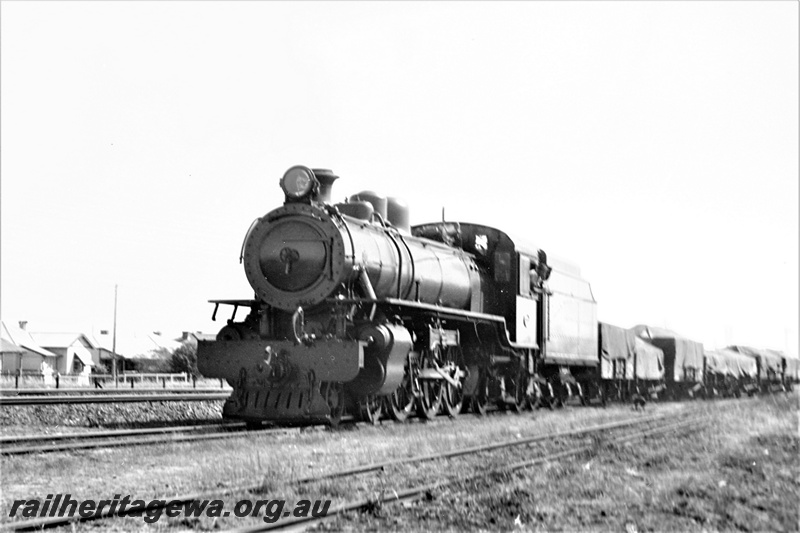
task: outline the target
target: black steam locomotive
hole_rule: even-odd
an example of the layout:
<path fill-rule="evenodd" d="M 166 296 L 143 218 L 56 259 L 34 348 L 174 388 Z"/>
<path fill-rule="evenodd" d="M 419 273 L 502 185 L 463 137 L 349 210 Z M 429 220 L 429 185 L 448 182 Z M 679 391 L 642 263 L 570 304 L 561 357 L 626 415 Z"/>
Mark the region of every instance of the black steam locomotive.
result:
<path fill-rule="evenodd" d="M 578 268 L 497 229 L 477 224 L 444 221 L 410 227 L 407 204 L 369 191 L 358 193 L 344 203 L 331 203 L 331 188 L 337 177 L 331 171 L 294 166 L 279 181 L 286 198 L 283 205 L 254 221 L 246 235 L 239 260 L 255 293 L 254 300 L 215 300 L 215 317 L 221 304 L 233 305 L 233 316 L 212 341 L 198 343 L 198 366 L 205 376 L 226 379 L 234 389 L 224 408 L 224 416 L 252 422 L 337 422 L 347 413 L 375 422 L 386 414 L 401 422 L 414 411 L 429 419 L 441 412 L 454 416 L 466 408 L 483 414 L 490 405 L 514 411 L 539 404 L 556 405 L 568 398 L 602 398 L 607 385 L 599 378 L 598 325 L 594 296 Z M 234 321 L 239 307 L 250 309 L 243 321 Z"/>

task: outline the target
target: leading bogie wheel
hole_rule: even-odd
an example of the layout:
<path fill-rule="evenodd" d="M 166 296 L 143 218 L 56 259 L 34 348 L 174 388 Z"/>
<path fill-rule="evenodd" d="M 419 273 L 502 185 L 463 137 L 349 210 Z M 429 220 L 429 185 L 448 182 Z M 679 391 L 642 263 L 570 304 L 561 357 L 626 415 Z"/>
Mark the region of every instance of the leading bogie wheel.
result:
<path fill-rule="evenodd" d="M 323 385 L 323 396 L 330 409 L 329 424 L 333 427 L 337 427 L 341 421 L 344 411 L 344 391 L 342 385 L 338 383 L 327 383 Z"/>

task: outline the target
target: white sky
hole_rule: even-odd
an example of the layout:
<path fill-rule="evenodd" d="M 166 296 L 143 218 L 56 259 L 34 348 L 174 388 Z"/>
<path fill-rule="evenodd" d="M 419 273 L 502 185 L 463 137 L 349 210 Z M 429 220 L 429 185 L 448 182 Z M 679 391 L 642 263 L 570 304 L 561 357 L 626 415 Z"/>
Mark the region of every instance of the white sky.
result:
<path fill-rule="evenodd" d="M 669 327 L 712 346 L 735 342 L 798 351 L 798 3 L 794 1 L 668 2 L 353 2 L 3 2 L 1 6 L 1 319 L 29 321 L 29 330 L 111 329 L 115 283 L 119 284 L 118 332 L 147 330 L 216 332 L 225 322 L 211 323 L 208 299 L 252 297 L 237 256 L 250 221 L 282 203 L 278 180 L 294 164 L 333 169 L 341 178 L 333 188 L 336 200 L 366 188 L 406 198 L 412 208 L 412 224 L 439 219 L 444 204 L 448 219 L 478 222 L 508 230 L 580 266 L 593 287 L 601 320 L 627 327 L 640 323 Z"/>

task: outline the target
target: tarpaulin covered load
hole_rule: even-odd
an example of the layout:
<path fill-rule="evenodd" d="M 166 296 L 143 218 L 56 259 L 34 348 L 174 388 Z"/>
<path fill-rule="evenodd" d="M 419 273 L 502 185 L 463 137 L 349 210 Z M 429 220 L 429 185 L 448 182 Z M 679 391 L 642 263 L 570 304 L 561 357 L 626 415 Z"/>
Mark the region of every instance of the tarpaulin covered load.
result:
<path fill-rule="evenodd" d="M 779 376 L 783 374 L 783 358 L 777 352 L 744 346 L 730 346 L 727 348 L 753 358 L 758 362 L 759 376 L 762 379 L 768 379 L 770 375 Z"/>
<path fill-rule="evenodd" d="M 608 324 L 600 322 L 599 327 L 600 360 L 601 370 L 601 378 L 606 379 L 623 378 L 629 380 L 633 380 L 635 347 L 635 334 L 629 330 Z M 619 368 L 620 361 L 624 361 L 625 371 L 623 376 L 614 376 L 614 361 Z"/>
<path fill-rule="evenodd" d="M 705 352 L 706 358 L 706 370 L 709 371 L 732 376 L 736 378 L 746 377 L 755 378 L 758 374 L 758 369 L 756 361 L 753 357 L 747 356 L 736 351 L 727 349 L 711 350 Z"/>
<path fill-rule="evenodd" d="M 786 378 L 796 382 L 800 380 L 800 358 L 794 357 L 787 354 L 785 358 L 786 364 Z"/>
<path fill-rule="evenodd" d="M 664 352 L 659 348 L 649 343 L 638 337 L 635 337 L 635 373 L 637 378 L 643 380 L 663 380 L 665 375 L 664 360 Z"/>
<path fill-rule="evenodd" d="M 743 377 L 756 378 L 758 375 L 758 366 L 755 359 L 732 350 L 727 349 L 719 350 L 726 355 L 730 371 L 737 378 Z"/>
<path fill-rule="evenodd" d="M 719 351 L 711 350 L 705 350 L 704 354 L 705 360 L 705 372 L 725 375 L 731 374 L 731 370 L 728 363 L 726 356 Z"/>
<path fill-rule="evenodd" d="M 664 355 L 662 350 L 638 337 L 634 331 L 625 329 L 605 323 L 599 323 L 601 379 L 619 379 L 632 380 L 636 378 L 643 380 L 660 380 L 664 378 Z M 624 373 L 614 376 L 615 362 L 618 370 L 624 363 Z"/>
<path fill-rule="evenodd" d="M 638 325 L 631 329 L 639 337 L 661 349 L 664 355 L 665 378 L 667 382 L 697 382 L 701 380 L 704 360 L 703 356 L 704 352 L 702 343 L 687 339 L 669 330 L 642 325 Z"/>
<path fill-rule="evenodd" d="M 785 377 L 787 380 L 796 381 L 798 380 L 798 372 L 800 372 L 800 360 L 781 351 L 765 349 L 765 352 L 776 357 L 780 357 L 783 362 L 783 368 Z"/>

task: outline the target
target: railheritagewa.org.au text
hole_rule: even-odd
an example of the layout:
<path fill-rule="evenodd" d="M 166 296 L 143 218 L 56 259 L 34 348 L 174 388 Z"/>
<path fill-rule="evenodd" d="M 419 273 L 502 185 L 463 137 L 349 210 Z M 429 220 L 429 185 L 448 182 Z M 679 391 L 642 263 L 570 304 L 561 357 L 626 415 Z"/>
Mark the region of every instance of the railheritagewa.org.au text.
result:
<path fill-rule="evenodd" d="M 148 500 L 136 499 L 129 495 L 114 494 L 113 499 L 91 500 L 79 500 L 72 498 L 71 494 L 49 494 L 45 499 L 15 500 L 7 516 L 27 518 L 77 518 L 88 519 L 111 515 L 131 517 L 141 517 L 147 523 L 157 522 L 164 516 L 172 518 L 183 517 L 191 518 L 210 517 L 261 517 L 265 523 L 274 523 L 280 519 L 293 517 L 302 518 L 312 517 L 319 518 L 326 516 L 330 506 L 331 500 L 300 500 L 289 506 L 285 500 L 276 499 L 238 500 L 231 508 L 226 508 L 224 500 L 194 500 L 190 501 L 159 499 Z"/>

